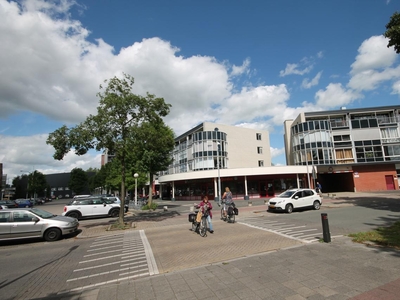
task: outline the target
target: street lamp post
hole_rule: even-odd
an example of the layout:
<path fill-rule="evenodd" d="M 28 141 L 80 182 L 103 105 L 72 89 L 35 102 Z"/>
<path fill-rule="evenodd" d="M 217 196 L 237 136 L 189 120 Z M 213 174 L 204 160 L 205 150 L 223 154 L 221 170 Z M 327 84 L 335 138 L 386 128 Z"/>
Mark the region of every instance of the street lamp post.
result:
<path fill-rule="evenodd" d="M 217 128 L 214 129 L 214 130 L 216 133 L 217 152 L 217 160 L 218 178 L 218 193 L 217 191 L 218 204 L 221 205 L 221 188 L 220 171 L 219 153 L 220 151 L 220 142 L 218 142 L 218 133 L 219 129 Z"/>
<path fill-rule="evenodd" d="M 137 202 L 137 179 L 139 175 L 136 173 L 134 174 L 135 182 L 135 207 L 136 207 L 138 203 Z"/>

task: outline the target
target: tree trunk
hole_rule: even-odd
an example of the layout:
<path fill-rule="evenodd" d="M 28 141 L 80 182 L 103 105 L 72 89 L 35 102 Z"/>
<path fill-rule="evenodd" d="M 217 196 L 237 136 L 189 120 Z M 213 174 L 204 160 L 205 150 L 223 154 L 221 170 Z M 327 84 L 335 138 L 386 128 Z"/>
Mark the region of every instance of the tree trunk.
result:
<path fill-rule="evenodd" d="M 153 187 L 153 175 L 150 171 L 149 176 L 149 190 L 148 207 L 150 208 L 152 203 Z"/>
<path fill-rule="evenodd" d="M 118 221 L 119 224 L 124 224 L 124 220 L 125 204 L 125 188 L 126 170 L 125 159 L 125 155 L 123 155 L 121 159 L 122 170 L 121 173 L 121 193 L 120 198 L 121 202 L 120 207 L 120 211 Z"/>

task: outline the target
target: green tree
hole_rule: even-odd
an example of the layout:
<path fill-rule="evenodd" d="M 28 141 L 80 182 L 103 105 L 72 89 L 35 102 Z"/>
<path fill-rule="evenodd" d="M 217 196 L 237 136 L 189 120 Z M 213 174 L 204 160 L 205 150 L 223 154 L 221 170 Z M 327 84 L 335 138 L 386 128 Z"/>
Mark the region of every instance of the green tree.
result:
<path fill-rule="evenodd" d="M 87 174 L 83 169 L 79 168 L 74 168 L 70 173 L 70 179 L 68 185 L 69 188 L 76 194 L 81 194 L 85 189 L 88 185 L 88 178 Z"/>
<path fill-rule="evenodd" d="M 400 52 L 400 13 L 396 12 L 391 16 L 390 22 L 386 24 L 386 31 L 384 34 L 385 37 L 389 39 L 388 45 L 387 46 L 388 48 L 394 46 L 394 50 L 398 55 Z"/>
<path fill-rule="evenodd" d="M 31 198 L 35 198 L 39 195 L 43 195 L 45 194 L 45 190 L 47 186 L 48 185 L 44 174 L 36 170 L 35 171 L 29 174 L 28 177 L 28 191 Z"/>
<path fill-rule="evenodd" d="M 27 187 L 28 179 L 28 175 L 24 174 L 25 175 L 15 177 L 12 181 L 12 185 L 15 189 L 15 196 L 14 194 L 15 199 L 21 198 L 25 198 L 27 193 Z"/>
<path fill-rule="evenodd" d="M 154 175 L 161 171 L 167 170 L 168 166 L 172 163 L 172 158 L 171 153 L 174 147 L 174 134 L 173 130 L 162 122 L 144 122 L 136 129 L 133 150 L 132 152 L 138 169 L 145 173 L 149 174 L 150 187 L 149 190 L 149 206 L 151 206 L 152 200 L 152 195 L 155 191 L 152 190 L 153 185 Z"/>
<path fill-rule="evenodd" d="M 86 120 L 75 127 L 69 128 L 65 125 L 50 134 L 46 143 L 53 146 L 55 150 L 54 159 L 61 160 L 73 148 L 76 155 L 85 155 L 89 149 L 95 149 L 98 151 L 107 149 L 111 154 L 112 152 L 121 164 L 121 206 L 120 210 L 119 223 L 123 224 L 125 193 L 126 167 L 127 163 L 126 159 L 129 152 L 134 129 L 143 122 L 158 123 L 162 122 L 162 118 L 169 113 L 171 105 L 165 103 L 164 98 L 157 98 L 153 95 L 147 93 L 146 97 L 133 94 L 132 91 L 134 80 L 132 76 L 125 74 L 122 79 L 115 77 L 107 81 L 107 87 L 100 86 L 101 91 L 97 95 L 100 99 L 97 109 L 97 115 L 89 115 Z"/>

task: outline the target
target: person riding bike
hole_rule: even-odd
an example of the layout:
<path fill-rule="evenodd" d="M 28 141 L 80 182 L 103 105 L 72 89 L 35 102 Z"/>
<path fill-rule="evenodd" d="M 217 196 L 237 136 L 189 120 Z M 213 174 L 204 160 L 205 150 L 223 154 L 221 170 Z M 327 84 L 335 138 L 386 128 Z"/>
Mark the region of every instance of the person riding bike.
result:
<path fill-rule="evenodd" d="M 201 203 L 199 203 L 196 207 L 200 209 L 200 210 L 203 214 L 207 211 L 208 212 L 207 216 L 207 220 L 209 227 L 210 234 L 214 232 L 212 222 L 212 205 L 209 201 L 207 196 L 204 196 Z"/>
<path fill-rule="evenodd" d="M 228 213 L 229 208 L 232 207 L 232 210 L 235 206 L 235 205 L 232 198 L 232 193 L 229 188 L 230 187 L 226 187 L 225 190 L 225 191 L 222 197 L 223 207 L 223 212 L 224 218 L 226 218 Z"/>

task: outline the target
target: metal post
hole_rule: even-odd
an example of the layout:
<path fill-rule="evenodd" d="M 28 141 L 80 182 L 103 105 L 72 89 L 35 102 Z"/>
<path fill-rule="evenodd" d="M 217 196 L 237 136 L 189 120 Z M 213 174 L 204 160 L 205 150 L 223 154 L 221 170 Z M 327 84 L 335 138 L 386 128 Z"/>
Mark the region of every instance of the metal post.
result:
<path fill-rule="evenodd" d="M 213 130 L 217 133 L 216 134 L 215 138 L 216 136 L 217 150 L 217 160 L 218 178 L 218 188 L 217 195 L 218 205 L 221 205 L 221 188 L 220 171 L 220 164 L 219 160 L 220 154 L 219 156 L 220 148 L 220 143 L 218 140 L 218 133 L 219 129 L 217 128 L 216 128 Z"/>
<path fill-rule="evenodd" d="M 321 213 L 321 218 L 323 230 L 323 238 L 324 242 L 328 243 L 331 242 L 330 230 L 329 229 L 328 217 L 326 213 Z"/>
<path fill-rule="evenodd" d="M 308 188 L 310 188 L 310 183 L 309 172 L 308 159 L 307 152 L 305 149 L 306 168 L 307 168 L 307 176 Z"/>
<path fill-rule="evenodd" d="M 136 173 L 134 174 L 135 182 L 135 206 L 136 208 L 138 204 L 137 202 L 138 198 L 137 200 L 137 179 L 139 175 Z"/>

